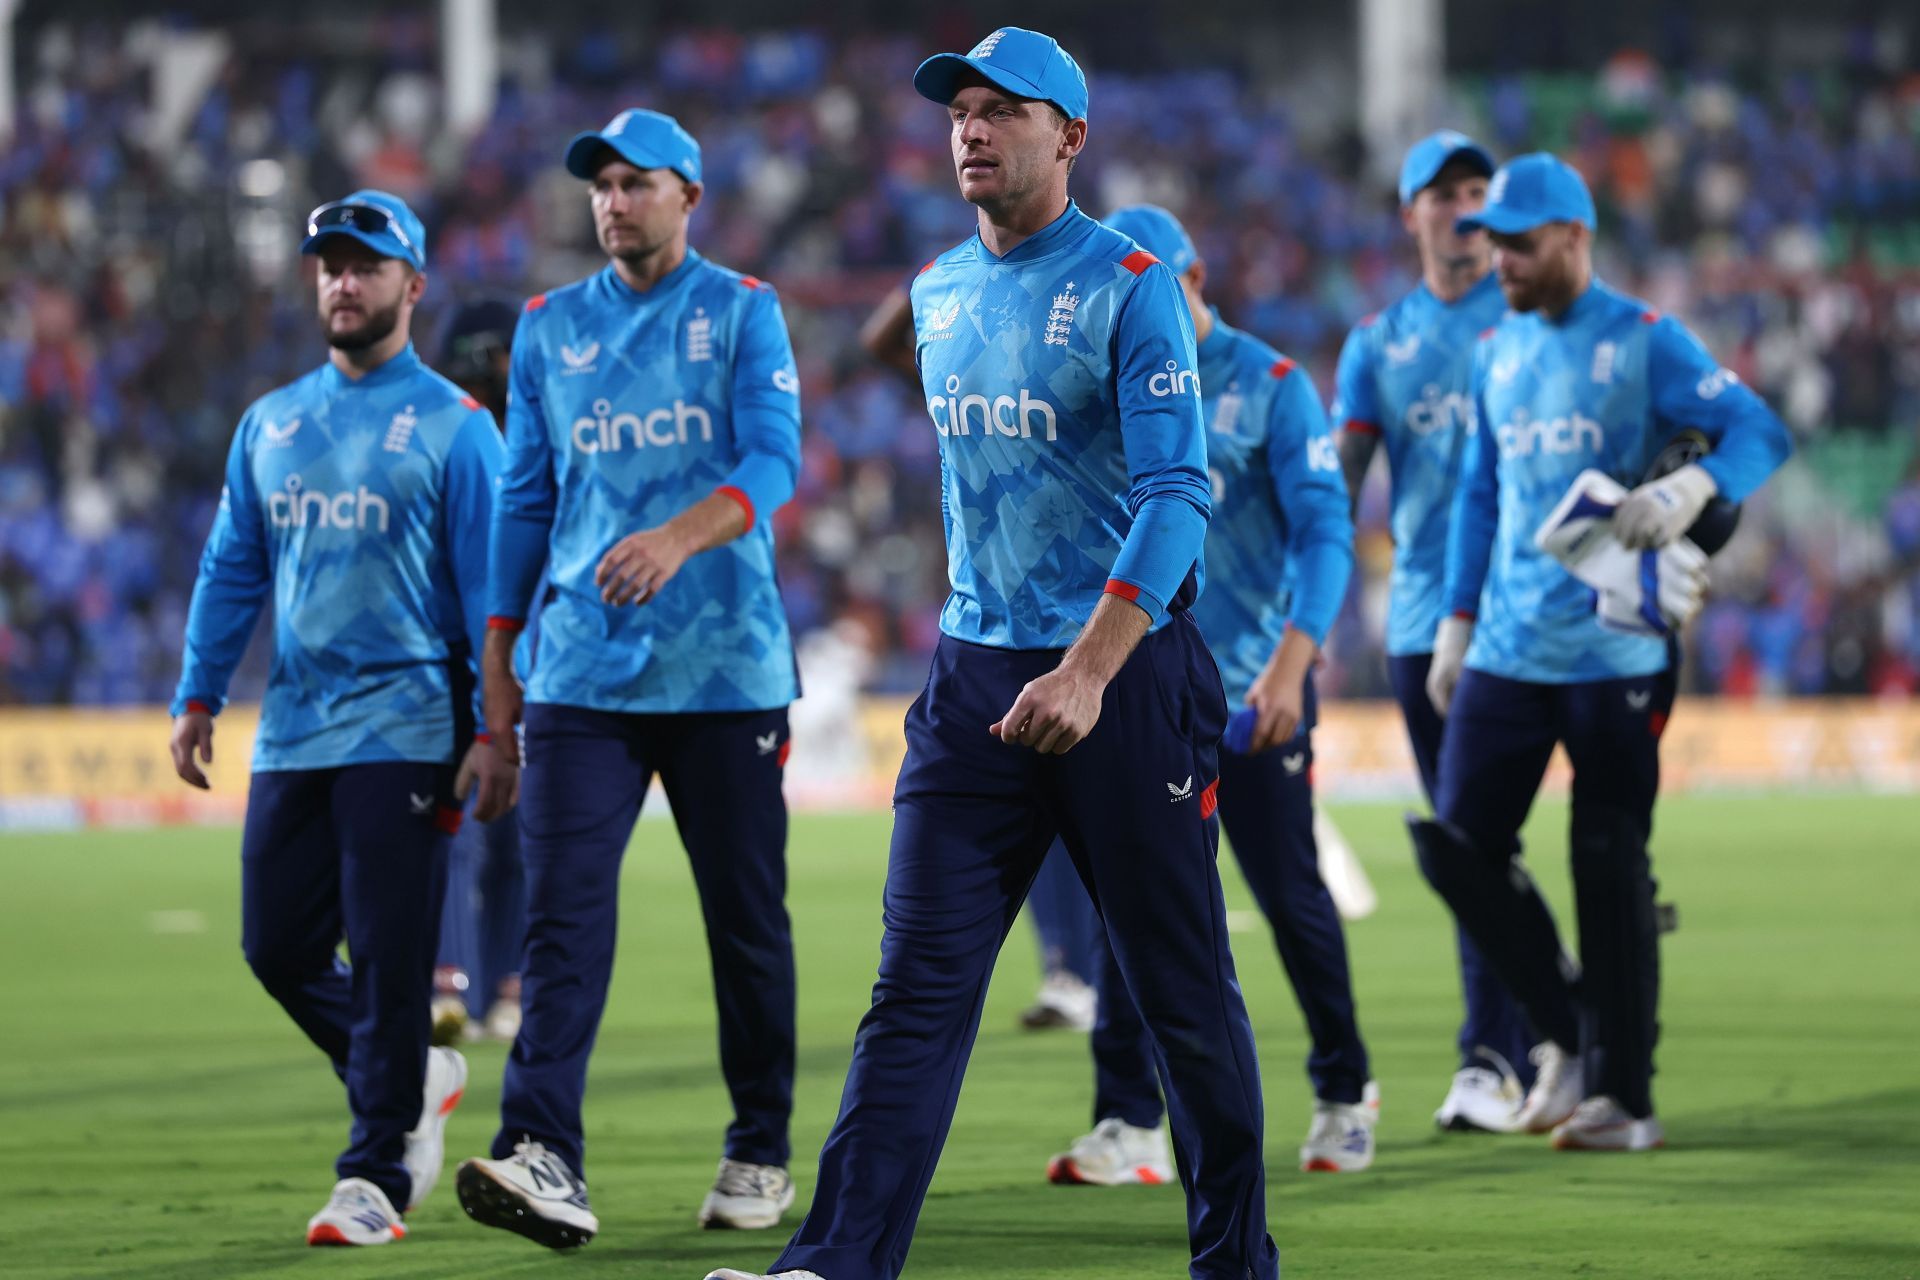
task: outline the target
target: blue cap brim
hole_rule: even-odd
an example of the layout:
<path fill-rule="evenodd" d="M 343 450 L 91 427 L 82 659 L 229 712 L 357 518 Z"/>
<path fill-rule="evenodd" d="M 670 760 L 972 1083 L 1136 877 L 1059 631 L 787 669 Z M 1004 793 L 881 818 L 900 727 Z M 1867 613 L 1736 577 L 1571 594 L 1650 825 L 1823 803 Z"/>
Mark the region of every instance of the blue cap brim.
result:
<path fill-rule="evenodd" d="M 1490 153 L 1476 143 L 1470 143 L 1443 153 L 1429 171 L 1417 176 L 1417 180 L 1410 181 L 1402 202 L 1407 203 L 1433 183 L 1449 164 L 1458 158 L 1465 157 L 1473 160 L 1483 168 L 1486 176 L 1491 177 L 1498 167 Z"/>
<path fill-rule="evenodd" d="M 1475 214 L 1467 215 L 1456 220 L 1455 230 L 1458 235 L 1482 229 L 1504 234 L 1521 234 L 1552 222 L 1570 220 L 1550 215 L 1545 215 L 1504 207 L 1488 207 Z"/>
<path fill-rule="evenodd" d="M 653 152 L 624 138 L 610 137 L 599 132 L 587 131 L 577 135 L 569 142 L 565 155 L 565 166 L 569 173 L 582 180 L 592 180 L 600 166 L 597 157 L 602 147 L 612 151 L 616 157 L 642 169 L 664 168 L 671 170 L 688 182 L 698 181 L 695 177 L 683 171 L 678 164 L 679 156 Z"/>
<path fill-rule="evenodd" d="M 1000 67 L 993 67 L 964 55 L 943 52 L 928 58 L 917 68 L 913 78 L 914 87 L 922 96 L 943 106 L 951 103 L 962 75 L 971 71 L 1001 90 L 1029 100 L 1049 102 L 1065 112 L 1067 108 L 1049 98 L 1039 86 Z"/>
<path fill-rule="evenodd" d="M 373 234 L 349 226 L 326 226 L 304 240 L 299 251 L 303 254 L 315 254 L 326 239 L 343 236 L 356 240 L 381 256 L 400 260 L 417 267 L 422 265 L 396 237 Z"/>

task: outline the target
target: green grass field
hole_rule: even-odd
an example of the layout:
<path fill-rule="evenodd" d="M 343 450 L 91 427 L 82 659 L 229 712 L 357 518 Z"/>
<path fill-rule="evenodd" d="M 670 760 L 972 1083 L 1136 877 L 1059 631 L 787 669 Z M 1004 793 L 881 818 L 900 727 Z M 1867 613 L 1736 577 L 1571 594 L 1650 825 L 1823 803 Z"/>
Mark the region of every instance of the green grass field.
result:
<path fill-rule="evenodd" d="M 1335 808 L 1381 892 L 1381 911 L 1350 929 L 1363 1023 L 1386 1100 L 1376 1169 L 1353 1177 L 1296 1174 L 1292 1157 L 1310 1111 L 1298 1017 L 1265 933 L 1242 933 L 1236 951 L 1263 1052 L 1269 1119 L 1271 1218 L 1288 1277 L 1916 1277 L 1920 1264 L 1920 801 L 1911 797 L 1676 798 L 1662 805 L 1655 864 L 1683 922 L 1665 949 L 1667 983 L 1657 1096 L 1671 1147 L 1645 1156 L 1555 1154 L 1538 1139 L 1438 1135 L 1428 1120 L 1448 1077 L 1458 1000 L 1447 922 L 1415 871 L 1391 806 Z M 569 1257 L 467 1223 L 446 1179 L 399 1246 L 366 1252 L 304 1248 L 303 1222 L 324 1201 L 347 1123 L 342 1094 L 324 1063 L 250 978 L 238 953 L 236 832 L 190 830 L 0 837 L 0 955 L 6 963 L 0 1102 L 0 1275 L 133 1277 L 615 1275 L 698 1280 L 711 1265 L 765 1265 L 784 1236 L 704 1234 L 692 1222 L 715 1162 L 727 1105 L 717 1072 L 706 958 L 689 876 L 667 823 L 643 823 L 626 867 L 621 963 L 590 1083 L 589 1173 L 603 1234 Z M 1037 973 L 1026 930 L 1010 942 L 909 1266 L 913 1277 L 1185 1276 L 1179 1190 L 1052 1188 L 1042 1178 L 1046 1159 L 1086 1126 L 1090 1084 L 1084 1037 L 1014 1029 Z M 798 820 L 790 853 L 801 981 L 796 1171 L 803 1209 L 875 965 L 887 819 L 876 815 Z M 472 1048 L 473 1085 L 450 1127 L 450 1157 L 481 1153 L 491 1132 L 503 1049 Z M 1530 831 L 1537 873 L 1558 906 L 1565 906 L 1564 806 L 1543 804 Z M 1250 905 L 1233 871 L 1232 905 Z"/>

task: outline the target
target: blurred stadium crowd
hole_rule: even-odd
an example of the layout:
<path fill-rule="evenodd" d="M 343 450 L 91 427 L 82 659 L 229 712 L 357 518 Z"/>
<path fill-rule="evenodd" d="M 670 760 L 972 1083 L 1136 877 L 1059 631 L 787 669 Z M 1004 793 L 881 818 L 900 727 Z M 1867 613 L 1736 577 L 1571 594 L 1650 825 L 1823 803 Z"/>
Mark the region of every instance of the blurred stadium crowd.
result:
<path fill-rule="evenodd" d="M 782 584 L 797 634 L 834 630 L 872 646 L 874 688 L 918 687 L 944 592 L 934 439 L 914 390 L 864 357 L 855 338 L 867 311 L 926 258 L 971 231 L 946 159 L 944 122 L 908 85 L 927 39 L 678 28 L 635 51 L 604 31 L 508 45 L 493 118 L 470 137 L 442 128 L 430 22 L 392 19 L 351 49 L 252 39 L 213 50 L 204 94 L 157 94 L 151 26 L 54 26 L 21 32 L 18 123 L 0 169 L 0 703 L 164 703 L 175 679 L 186 603 L 235 420 L 251 397 L 314 366 L 323 354 L 296 248 L 306 209 L 361 184 L 398 190 L 428 219 L 433 280 L 419 343 L 428 360 L 456 299 L 524 296 L 598 268 L 583 191 L 557 164 L 566 137 L 636 103 L 674 111 L 704 143 L 709 187 L 693 231 L 703 253 L 779 286 L 802 367 L 806 464 L 797 500 L 779 516 Z M 1581 166 L 1602 202 L 1601 274 L 1684 318 L 1792 424 L 1801 450 L 1715 566 L 1716 596 L 1691 637 L 1688 686 L 1729 695 L 1912 692 L 1920 670 L 1920 62 L 1895 69 L 1864 44 L 1857 61 L 1817 76 L 1664 66 L 1630 49 L 1585 72 L 1456 78 L 1449 118 L 1505 154 L 1548 146 Z M 1297 130 L 1303 106 L 1270 69 L 1169 70 L 1092 60 L 1093 135 L 1074 182 L 1089 212 L 1147 198 L 1175 208 L 1195 232 L 1222 313 L 1307 363 L 1325 391 L 1346 328 L 1416 283 L 1382 164 L 1346 132 Z M 1364 696 L 1384 689 L 1385 485 L 1377 472 L 1361 504 L 1361 572 L 1331 641 L 1325 689 Z M 234 692 L 257 697 L 265 661 L 258 644 Z"/>

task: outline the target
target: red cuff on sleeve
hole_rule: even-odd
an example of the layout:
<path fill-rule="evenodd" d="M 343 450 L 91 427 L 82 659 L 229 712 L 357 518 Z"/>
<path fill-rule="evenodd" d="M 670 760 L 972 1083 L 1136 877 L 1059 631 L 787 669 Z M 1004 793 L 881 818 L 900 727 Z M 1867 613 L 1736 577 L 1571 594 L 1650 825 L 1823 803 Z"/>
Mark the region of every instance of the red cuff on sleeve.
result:
<path fill-rule="evenodd" d="M 481 731 L 474 734 L 474 741 L 489 744 L 492 742 L 492 736 L 489 732 Z"/>
<path fill-rule="evenodd" d="M 510 631 L 517 632 L 523 630 L 525 625 L 524 620 L 510 617 L 495 615 L 487 619 L 487 630 Z"/>
<path fill-rule="evenodd" d="M 212 715 L 214 710 L 206 703 L 197 699 L 189 699 L 185 704 L 186 712 Z"/>
<path fill-rule="evenodd" d="M 1472 622 L 1476 620 L 1477 615 L 1473 611 L 1465 610 L 1455 610 L 1451 616 L 1456 619 Z"/>
<path fill-rule="evenodd" d="M 1103 593 L 1115 595 L 1131 603 L 1137 603 L 1142 588 L 1117 579 L 1109 579 L 1103 589 Z"/>
<path fill-rule="evenodd" d="M 1350 419 L 1344 423 L 1343 431 L 1353 433 L 1379 436 L 1382 432 L 1377 424 L 1356 419 Z"/>
<path fill-rule="evenodd" d="M 740 506 L 745 514 L 749 531 L 754 527 L 756 520 L 755 509 L 751 500 L 745 492 L 736 486 L 723 484 L 714 491 L 732 500 Z"/>

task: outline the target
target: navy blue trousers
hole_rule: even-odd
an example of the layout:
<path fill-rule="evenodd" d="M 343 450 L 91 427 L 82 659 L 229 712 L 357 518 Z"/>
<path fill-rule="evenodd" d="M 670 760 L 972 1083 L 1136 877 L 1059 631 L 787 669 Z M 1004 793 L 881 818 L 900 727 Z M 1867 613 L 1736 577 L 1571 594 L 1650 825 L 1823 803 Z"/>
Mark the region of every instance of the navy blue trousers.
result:
<path fill-rule="evenodd" d="M 1478 1050 L 1485 1048 L 1505 1059 L 1528 1088 L 1536 1072 L 1528 1054 L 1539 1038 L 1528 1024 L 1522 1007 L 1483 956 L 1466 930 L 1456 923 L 1456 938 L 1465 1013 L 1457 1035 L 1458 1067 L 1484 1066 Z M 1433 706 L 1425 688 L 1432 655 L 1428 654 L 1388 656 L 1390 683 L 1402 713 L 1428 804 L 1436 803 L 1443 733 L 1446 723 Z"/>
<path fill-rule="evenodd" d="M 501 980 L 517 974 L 525 931 L 525 898 L 518 819 L 511 814 L 485 825 L 469 816 L 452 843 L 437 965 L 457 968 L 470 978 L 465 997 L 470 1016 L 483 1018 L 496 997 Z"/>
<path fill-rule="evenodd" d="M 725 1132 L 724 1155 L 735 1160 L 782 1166 L 788 1163 L 795 1042 L 795 977 L 790 924 L 785 905 L 787 811 L 780 785 L 789 742 L 786 708 L 736 713 L 626 714 L 535 702 L 525 712 L 525 754 L 519 806 L 527 899 L 526 943 L 521 964 L 523 1021 L 506 1066 L 494 1157 L 503 1158 L 524 1138 L 539 1141 L 581 1171 L 585 1160 L 581 1113 L 589 1058 L 604 1009 L 613 966 L 620 866 L 651 779 L 659 774 L 700 895 L 718 1011 L 721 1066 L 736 1114 Z"/>
<path fill-rule="evenodd" d="M 1108 951 L 1098 915 L 1064 844 L 1057 841 L 1045 857 L 1028 895 L 1026 908 L 1039 944 L 1043 975 L 1063 970 L 1091 985 L 1099 983 L 1103 955 Z"/>
<path fill-rule="evenodd" d="M 1220 817 L 1247 883 L 1268 922 L 1309 1032 L 1308 1074 L 1318 1099 L 1357 1104 L 1370 1075 L 1367 1052 L 1359 1031 L 1343 929 L 1335 905 L 1320 875 L 1313 826 L 1311 734 L 1303 732 L 1285 744 L 1255 755 L 1221 750 Z M 1094 1122 L 1117 1116 L 1134 1126 L 1152 1128 L 1161 1121 L 1161 1098 L 1145 1029 L 1113 966 L 1102 973 L 1099 1017 L 1091 1040 L 1096 1080 Z"/>
<path fill-rule="evenodd" d="M 1659 979 L 1655 889 L 1647 847 L 1659 777 L 1658 744 L 1675 696 L 1673 673 L 1557 685 L 1522 682 L 1468 669 L 1454 694 L 1443 744 L 1436 814 L 1450 837 L 1427 852 L 1429 877 L 1543 1035 L 1582 1055 L 1587 1093 L 1610 1095 L 1634 1116 L 1650 1115 Z M 1570 853 L 1580 941 L 1580 965 L 1568 960 L 1549 910 L 1519 860 L 1517 839 L 1557 741 L 1565 746 L 1573 771 Z"/>
<path fill-rule="evenodd" d="M 430 1031 L 433 963 L 446 876 L 448 833 L 460 820 L 451 798 L 452 768 L 443 764 L 388 762 L 315 770 L 253 773 L 242 841 L 242 945 L 247 962 L 261 983 L 328 1058 L 345 1085 L 353 1120 L 350 1144 L 335 1163 L 338 1178 L 361 1177 L 379 1186 L 397 1209 L 406 1208 L 412 1183 L 403 1162 L 406 1134 L 419 1121 Z M 349 967 L 338 955 L 343 940 L 353 961 Z"/>
<path fill-rule="evenodd" d="M 1101 913 L 1125 984 L 1152 1032 L 1156 1065 L 1168 1084 L 1175 1151 L 1186 1194 L 1193 1277 L 1275 1280 L 1279 1255 L 1266 1229 L 1261 1096 L 1253 1035 L 1234 972 L 1217 869 L 1216 767 L 1226 708 L 1216 669 L 1195 625 L 1182 613 L 1139 645 L 1105 692 L 1100 719 L 1087 739 L 1060 756 L 1007 745 L 988 732 L 1028 682 L 1058 666 L 1059 652 L 993 650 L 942 637 L 927 686 L 905 719 L 907 751 L 897 786 L 878 981 L 858 1031 L 839 1116 L 822 1151 L 813 1207 L 771 1272 L 805 1268 L 833 1280 L 892 1280 L 900 1271 L 953 1114 L 996 957 L 1051 842 L 1059 834 Z"/>

